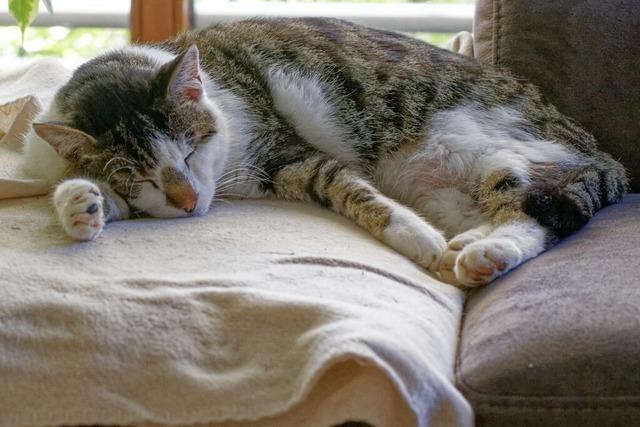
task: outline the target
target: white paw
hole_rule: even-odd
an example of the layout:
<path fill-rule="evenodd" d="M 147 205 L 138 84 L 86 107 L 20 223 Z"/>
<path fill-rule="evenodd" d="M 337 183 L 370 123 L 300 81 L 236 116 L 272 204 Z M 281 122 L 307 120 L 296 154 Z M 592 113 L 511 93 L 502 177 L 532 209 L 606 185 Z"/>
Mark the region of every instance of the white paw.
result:
<path fill-rule="evenodd" d="M 53 200 L 58 217 L 63 228 L 70 236 L 78 240 L 91 240 L 98 236 L 104 227 L 103 200 L 99 188 L 94 184 L 89 181 L 81 179 L 72 179 L 59 184 L 54 193 Z"/>
<path fill-rule="evenodd" d="M 446 241 L 440 232 L 408 210 L 402 210 L 398 209 L 393 211 L 390 222 L 383 232 L 382 237 L 385 243 L 422 266 L 432 271 L 436 271 L 446 247 Z"/>
<path fill-rule="evenodd" d="M 460 285 L 456 277 L 454 270 L 456 263 L 456 261 L 462 249 L 468 245 L 485 237 L 491 230 L 490 226 L 484 225 L 469 230 L 457 235 L 448 242 L 447 248 L 442 258 L 439 268 L 439 273 L 441 280 L 447 283 L 458 286 Z"/>
<path fill-rule="evenodd" d="M 472 287 L 490 283 L 498 277 L 504 274 L 518 265 L 523 261 L 523 256 L 522 252 L 511 239 L 500 237 L 489 237 L 468 244 L 461 250 L 456 259 L 454 269 L 455 278 L 458 283 L 468 287 Z"/>

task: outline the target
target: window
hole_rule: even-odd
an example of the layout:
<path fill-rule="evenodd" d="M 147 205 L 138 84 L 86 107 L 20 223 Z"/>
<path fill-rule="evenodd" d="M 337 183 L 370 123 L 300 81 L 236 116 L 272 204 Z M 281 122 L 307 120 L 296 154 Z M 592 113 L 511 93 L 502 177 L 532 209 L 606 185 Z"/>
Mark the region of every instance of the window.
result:
<path fill-rule="evenodd" d="M 46 56 L 57 56 L 74 63 L 93 56 L 105 49 L 123 46 L 129 43 L 129 18 L 130 0 L 52 0 L 54 15 L 48 14 L 41 5 L 39 15 L 25 34 L 24 48 L 30 57 Z M 4 58 L 11 58 L 19 54 L 21 33 L 8 12 L 7 0 L 0 0 L 0 55 Z"/>
<path fill-rule="evenodd" d="M 474 0 L 261 0 L 195 0 L 195 27 L 203 27 L 216 23 L 225 22 L 257 16 L 280 17 L 309 16 L 325 16 L 346 19 L 358 23 L 383 29 L 407 33 L 434 44 L 444 46 L 449 38 L 455 33 L 465 30 L 471 31 L 474 11 Z"/>
<path fill-rule="evenodd" d="M 336 17 L 379 28 L 407 33 L 434 44 L 443 46 L 452 35 L 463 30 L 471 30 L 474 10 L 474 0 L 192 0 L 190 4 L 194 13 L 192 21 L 195 27 L 204 27 L 208 25 L 259 16 L 275 17 L 318 16 Z M 52 0 L 55 12 L 52 16 L 43 10 L 26 33 L 24 46 L 29 56 L 40 56 L 49 55 L 62 57 L 72 62 L 93 56 L 103 50 L 126 45 L 130 41 L 129 18 L 132 0 Z M 16 57 L 20 43 L 20 32 L 8 12 L 6 0 L 0 0 L 0 53 L 3 58 Z"/>

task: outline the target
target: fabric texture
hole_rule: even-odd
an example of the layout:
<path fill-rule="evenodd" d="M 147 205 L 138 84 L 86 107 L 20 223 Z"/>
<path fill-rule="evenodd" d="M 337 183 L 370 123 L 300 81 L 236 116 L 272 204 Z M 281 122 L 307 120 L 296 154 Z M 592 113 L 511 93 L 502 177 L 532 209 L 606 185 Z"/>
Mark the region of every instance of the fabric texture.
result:
<path fill-rule="evenodd" d="M 640 192 L 640 72 L 640 30 L 640 9 L 636 0 L 534 0 L 478 0 L 474 25 L 475 53 L 480 62 L 507 68 L 516 75 L 525 78 L 540 87 L 547 98 L 563 112 L 576 120 L 595 135 L 601 148 L 623 163 L 630 173 L 632 191 Z"/>
<path fill-rule="evenodd" d="M 631 194 L 620 204 L 608 207 L 595 216 L 583 230 L 561 242 L 556 247 L 526 263 L 500 280 L 470 296 L 465 310 L 457 371 L 458 384 L 473 404 L 479 426 L 553 426 L 627 426 L 640 425 L 640 277 L 638 270 L 640 255 L 640 194 Z"/>
<path fill-rule="evenodd" d="M 28 130 L 33 120 L 42 109 L 42 105 L 47 105 L 53 97 L 57 88 L 66 82 L 71 75 L 71 71 L 55 59 L 44 58 L 34 61 L 24 62 L 17 64 L 0 62 L 0 200 L 9 198 L 34 196 L 47 194 L 50 190 L 49 184 L 45 181 L 24 176 L 21 170 L 21 163 L 20 152 L 24 136 Z"/>
<path fill-rule="evenodd" d="M 171 220 L 144 219 L 111 223 L 95 242 L 80 243 L 70 240 L 55 221 L 48 197 L 6 199 L 0 202 L 0 379 L 0 427 L 35 427 L 57 425 L 123 425 L 294 426 L 324 427 L 352 420 L 379 426 L 470 426 L 474 422 L 470 406 L 453 384 L 453 369 L 463 292 L 440 282 L 342 217 L 312 206 L 264 201 L 237 201 L 216 206 L 204 217 Z M 24 90 L 16 91 L 12 79 L 0 72 L 0 94 L 9 93 L 28 104 L 28 94 L 52 95 L 57 84 L 42 84 L 43 72 L 53 81 L 69 72 L 37 61 L 14 76 Z M 19 195 L 19 156 L 14 144 L 1 147 L 0 162 L 13 196 Z M 40 71 L 32 86 L 20 78 L 39 66 Z"/>

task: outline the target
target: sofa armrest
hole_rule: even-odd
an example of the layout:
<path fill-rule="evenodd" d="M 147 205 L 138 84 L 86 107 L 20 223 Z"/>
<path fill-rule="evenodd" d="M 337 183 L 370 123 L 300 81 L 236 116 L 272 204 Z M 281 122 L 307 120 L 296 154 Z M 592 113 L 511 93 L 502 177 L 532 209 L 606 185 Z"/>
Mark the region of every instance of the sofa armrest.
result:
<path fill-rule="evenodd" d="M 640 71 L 640 9 L 636 0 L 478 0 L 474 28 L 476 57 L 483 63 L 508 68 L 517 76 L 525 78 L 539 86 L 550 101 L 566 114 L 574 118 L 595 135 L 602 149 L 621 161 L 630 172 L 632 191 L 640 192 Z"/>

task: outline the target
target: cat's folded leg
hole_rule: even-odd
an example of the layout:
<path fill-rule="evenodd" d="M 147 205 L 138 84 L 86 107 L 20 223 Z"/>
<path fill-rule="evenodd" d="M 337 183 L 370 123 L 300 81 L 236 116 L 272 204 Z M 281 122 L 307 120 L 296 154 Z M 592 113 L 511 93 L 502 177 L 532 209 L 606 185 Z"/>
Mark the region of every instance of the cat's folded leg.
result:
<path fill-rule="evenodd" d="M 506 169 L 493 171 L 480 182 L 475 191 L 475 197 L 485 215 L 490 218 L 490 222 L 456 236 L 449 242 L 449 250 L 444 256 L 440 271 L 441 278 L 450 283 L 467 287 L 472 287 L 489 283 L 531 258 L 541 253 L 553 239 L 553 232 L 523 212 L 521 204 L 521 188 L 518 180 L 513 173 Z"/>
<path fill-rule="evenodd" d="M 385 196 L 354 170 L 332 158 L 321 155 L 317 155 L 306 160 L 289 164 L 278 171 L 273 178 L 274 193 L 280 198 L 290 200 L 304 200 L 313 201 L 351 219 L 360 226 L 367 230 L 374 236 L 402 254 L 428 269 L 436 271 L 446 247 L 446 242 L 441 232 L 436 229 L 410 209 Z"/>
<path fill-rule="evenodd" d="M 76 178 L 64 181 L 57 186 L 53 195 L 53 202 L 58 219 L 61 225 L 67 234 L 77 240 L 91 240 L 96 238 L 102 231 L 106 222 L 126 218 L 128 214 L 128 208 L 125 202 L 104 184 L 80 178 Z"/>

